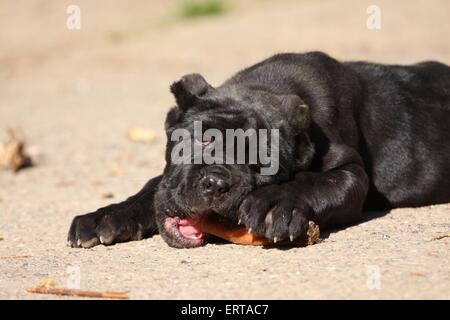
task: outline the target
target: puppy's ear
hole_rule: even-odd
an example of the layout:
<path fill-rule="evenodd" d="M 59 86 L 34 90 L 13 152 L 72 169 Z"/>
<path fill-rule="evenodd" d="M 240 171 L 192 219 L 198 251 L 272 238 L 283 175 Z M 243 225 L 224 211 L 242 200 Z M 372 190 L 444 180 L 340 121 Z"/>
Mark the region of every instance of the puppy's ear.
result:
<path fill-rule="evenodd" d="M 179 107 L 175 106 L 168 111 L 168 112 L 166 116 L 165 124 L 165 128 L 166 132 L 167 132 L 177 124 L 182 118 L 183 112 Z"/>
<path fill-rule="evenodd" d="M 212 88 L 203 77 L 199 74 L 194 73 L 183 76 L 180 80 L 173 83 L 170 88 L 171 92 L 174 94 L 178 107 L 184 111 L 188 110 L 196 101 L 210 89 Z"/>
<path fill-rule="evenodd" d="M 298 132 L 301 131 L 308 130 L 310 125 L 311 120 L 309 107 L 307 106 L 301 98 L 296 95 L 286 95 L 281 97 L 281 108 L 282 112 L 286 115 L 288 121 L 291 125 L 294 130 Z"/>

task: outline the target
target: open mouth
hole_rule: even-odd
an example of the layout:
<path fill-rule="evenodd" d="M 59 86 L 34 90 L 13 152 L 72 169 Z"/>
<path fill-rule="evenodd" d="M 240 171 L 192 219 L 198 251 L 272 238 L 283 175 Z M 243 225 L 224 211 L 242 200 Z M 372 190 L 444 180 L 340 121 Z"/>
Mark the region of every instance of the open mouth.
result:
<path fill-rule="evenodd" d="M 203 232 L 201 227 L 202 221 L 205 217 L 205 215 L 195 215 L 197 216 L 183 218 L 177 217 L 167 217 L 164 223 L 164 228 L 167 233 L 184 247 L 195 247 L 200 246 L 205 244 L 207 236 L 207 234 Z"/>

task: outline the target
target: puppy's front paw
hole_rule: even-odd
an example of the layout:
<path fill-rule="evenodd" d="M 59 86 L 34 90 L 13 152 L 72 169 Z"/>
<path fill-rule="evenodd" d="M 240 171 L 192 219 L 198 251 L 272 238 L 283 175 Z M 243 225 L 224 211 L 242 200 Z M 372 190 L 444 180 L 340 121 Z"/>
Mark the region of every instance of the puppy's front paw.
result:
<path fill-rule="evenodd" d="M 72 222 L 68 235 L 68 245 L 72 247 L 79 248 L 79 247 L 88 248 L 101 244 L 108 245 L 119 242 L 131 240 L 139 240 L 144 237 L 144 233 L 140 224 L 129 216 L 121 214 L 115 211 L 112 212 L 98 211 L 92 213 L 75 217 Z"/>
<path fill-rule="evenodd" d="M 255 234 L 264 236 L 275 243 L 279 241 L 289 239 L 292 241 L 306 234 L 308 227 L 308 218 L 311 209 L 300 197 L 287 187 L 276 185 L 270 185 L 256 190 L 248 195 L 239 208 L 239 213 L 240 221 L 244 223 L 249 232 Z"/>

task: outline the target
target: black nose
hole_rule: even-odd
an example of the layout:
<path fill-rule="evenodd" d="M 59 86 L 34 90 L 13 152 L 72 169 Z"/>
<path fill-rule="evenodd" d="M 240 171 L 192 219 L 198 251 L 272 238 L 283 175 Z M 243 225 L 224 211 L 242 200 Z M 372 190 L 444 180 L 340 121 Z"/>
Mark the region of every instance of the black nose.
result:
<path fill-rule="evenodd" d="M 212 175 L 210 175 L 202 178 L 200 182 L 200 186 L 202 194 L 206 196 L 217 196 L 221 194 L 225 193 L 229 191 L 230 187 L 228 183 L 222 179 Z"/>

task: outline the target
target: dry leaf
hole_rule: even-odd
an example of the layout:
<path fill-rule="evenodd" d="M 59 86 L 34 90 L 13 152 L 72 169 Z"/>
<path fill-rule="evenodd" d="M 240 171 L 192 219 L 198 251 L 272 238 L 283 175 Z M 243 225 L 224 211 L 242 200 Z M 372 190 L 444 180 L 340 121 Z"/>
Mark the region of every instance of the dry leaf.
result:
<path fill-rule="evenodd" d="M 11 129 L 8 133 L 9 135 L 9 139 L 6 143 L 0 144 L 0 168 L 11 170 L 15 173 L 21 169 L 31 166 L 32 164 L 31 158 L 24 153 L 25 146 L 25 142 L 17 138 L 14 132 Z"/>
<path fill-rule="evenodd" d="M 144 143 L 152 143 L 156 140 L 156 136 L 155 132 L 151 129 L 138 127 L 133 127 L 128 130 L 128 139 L 132 141 Z"/>
<path fill-rule="evenodd" d="M 37 283 L 37 287 L 43 287 L 48 288 L 55 287 L 57 285 L 57 281 L 55 279 L 51 278 L 43 278 Z"/>

